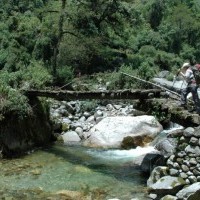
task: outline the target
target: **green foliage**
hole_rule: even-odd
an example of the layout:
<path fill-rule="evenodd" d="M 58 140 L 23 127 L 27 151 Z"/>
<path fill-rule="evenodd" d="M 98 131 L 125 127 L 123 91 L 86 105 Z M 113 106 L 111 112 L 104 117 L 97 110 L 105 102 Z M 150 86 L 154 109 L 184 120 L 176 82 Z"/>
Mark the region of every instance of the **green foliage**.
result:
<path fill-rule="evenodd" d="M 131 88 L 137 84 L 127 78 L 121 77 L 120 72 L 124 70 L 148 80 L 159 70 L 167 70 L 172 71 L 179 66 L 187 59 L 192 62 L 200 62 L 200 24 L 199 20 L 200 16 L 200 5 L 198 1 L 166 1 L 160 0 L 138 1 L 128 1 L 118 0 L 114 1 L 94 0 L 80 0 L 66 1 L 66 5 L 62 7 L 64 1 L 56 1 L 58 0 L 11 1 L 1 0 L 0 7 L 0 67 L 3 71 L 2 77 L 7 84 L 15 88 L 23 87 L 39 88 L 52 83 L 52 78 L 54 84 L 63 85 L 69 82 L 76 73 L 89 74 L 100 72 L 109 71 L 113 79 L 110 88 Z M 51 77 L 48 72 L 55 68 L 55 77 Z M 124 66 L 129 66 L 126 70 Z"/>
<path fill-rule="evenodd" d="M 196 59 L 195 61 L 195 57 L 196 49 L 195 48 L 187 44 L 183 44 L 183 47 L 181 52 L 180 53 L 181 58 L 184 60 L 189 60 L 194 63 L 195 63 Z"/>
<path fill-rule="evenodd" d="M 70 83 L 74 77 L 74 75 L 72 67 L 66 66 L 64 66 L 57 69 L 57 75 L 56 80 L 57 84 L 61 86 L 67 84 L 65 83 Z"/>
<path fill-rule="evenodd" d="M 89 101 L 82 101 L 80 105 L 80 110 L 83 112 L 88 111 L 89 112 L 94 111 L 94 110 L 97 106 L 98 102 L 96 100 L 93 100 Z"/>
<path fill-rule="evenodd" d="M 164 51 L 158 51 L 157 53 L 154 61 L 156 65 L 158 65 L 160 70 L 166 70 L 170 71 L 174 68 L 176 68 L 180 67 L 181 63 L 181 59 L 179 57 L 172 53 L 168 53 Z"/>
<path fill-rule="evenodd" d="M 152 66 L 152 62 L 150 61 L 151 62 L 146 61 L 148 62 L 143 62 L 139 68 L 138 69 L 138 74 L 139 74 L 141 78 L 148 80 L 149 80 L 155 76 L 156 72 L 155 68 Z"/>
<path fill-rule="evenodd" d="M 145 57 L 154 57 L 156 54 L 156 50 L 154 46 L 148 45 L 144 45 L 144 47 L 143 45 L 139 51 L 139 54 Z"/>
<path fill-rule="evenodd" d="M 166 121 L 170 118 L 168 113 L 164 111 L 162 111 L 161 106 L 158 102 L 155 102 L 151 110 L 151 114 L 156 117 L 159 122 L 162 122 L 166 120 Z"/>
<path fill-rule="evenodd" d="M 29 88 L 40 89 L 48 85 L 52 82 L 52 77 L 47 70 L 47 69 L 44 68 L 41 62 L 32 61 L 30 65 L 26 69 L 22 70 L 23 78 L 23 82 L 28 84 L 30 86 L 28 86 Z M 23 85 L 21 86 L 25 86 L 25 87 L 27 86 Z"/>
<path fill-rule="evenodd" d="M 18 115 L 20 117 L 24 117 L 30 113 L 31 111 L 31 107 L 29 106 L 27 97 L 26 97 L 17 90 L 11 88 L 11 87 L 3 85 L 0 85 L 0 115 L 1 119 L 2 119 L 4 115 L 9 113 L 13 114 L 14 113 Z"/>
<path fill-rule="evenodd" d="M 129 65 L 122 65 L 118 71 L 113 71 L 115 72 L 110 73 L 110 75 L 107 80 L 109 83 L 108 89 L 110 90 L 119 89 L 127 89 L 134 88 L 137 83 L 136 83 L 134 79 L 130 77 L 123 74 L 122 73 L 130 74 L 131 75 L 135 74 L 135 70 L 133 70 L 133 67 Z"/>

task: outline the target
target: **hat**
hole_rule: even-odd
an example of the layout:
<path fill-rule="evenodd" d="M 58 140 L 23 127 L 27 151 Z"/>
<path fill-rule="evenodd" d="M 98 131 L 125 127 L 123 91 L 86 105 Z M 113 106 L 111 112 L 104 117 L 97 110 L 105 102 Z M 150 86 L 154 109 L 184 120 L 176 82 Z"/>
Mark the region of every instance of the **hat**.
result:
<path fill-rule="evenodd" d="M 184 63 L 181 68 L 183 68 L 190 67 L 190 63 Z"/>

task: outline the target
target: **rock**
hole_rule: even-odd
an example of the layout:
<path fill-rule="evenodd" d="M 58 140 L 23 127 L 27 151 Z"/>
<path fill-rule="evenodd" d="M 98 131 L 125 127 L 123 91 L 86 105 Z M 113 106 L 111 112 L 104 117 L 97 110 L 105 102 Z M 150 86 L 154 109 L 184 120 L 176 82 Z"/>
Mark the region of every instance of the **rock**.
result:
<path fill-rule="evenodd" d="M 194 136 L 200 138 L 200 126 L 198 126 L 193 133 Z"/>
<path fill-rule="evenodd" d="M 200 182 L 196 183 L 195 183 L 189 186 L 184 188 L 177 193 L 176 195 L 178 199 L 182 199 L 195 200 L 199 200 L 200 192 Z"/>
<path fill-rule="evenodd" d="M 145 115 L 146 116 L 131 117 L 133 116 L 122 117 L 124 116 L 112 117 L 107 117 L 103 119 L 90 130 L 90 134 L 91 136 L 85 141 L 84 145 L 87 146 L 94 147 L 113 148 L 117 148 L 121 147 L 121 144 L 124 138 L 128 136 L 134 137 L 137 136 L 141 136 L 143 139 L 147 137 L 154 139 L 162 130 L 163 129 L 160 123 L 153 116 L 149 116 Z"/>
<path fill-rule="evenodd" d="M 81 139 L 83 136 L 83 129 L 81 127 L 77 127 L 75 130 L 75 131 L 79 136 Z"/>
<path fill-rule="evenodd" d="M 169 71 L 165 70 L 160 72 L 159 72 L 157 76 L 159 78 L 166 78 L 166 77 L 169 73 Z"/>
<path fill-rule="evenodd" d="M 183 179 L 179 177 L 165 176 L 160 179 L 154 184 L 149 188 L 150 192 L 157 194 L 161 197 L 165 196 L 166 195 L 175 195 L 179 190 L 183 188 L 184 185 L 186 185 L 186 183 Z"/>
<path fill-rule="evenodd" d="M 104 116 L 103 115 L 103 112 L 101 110 L 97 110 L 94 115 L 95 118 L 100 117 Z"/>
<path fill-rule="evenodd" d="M 95 121 L 95 117 L 93 115 L 89 117 L 88 118 L 86 121 L 87 122 L 93 124 L 97 123 Z"/>
<path fill-rule="evenodd" d="M 130 137 L 132 136 L 128 136 L 124 138 L 123 139 L 123 140 L 121 144 L 121 148 L 123 149 L 127 149 L 136 148 L 138 146 L 144 147 L 145 145 L 151 141 L 152 141 L 152 138 L 148 138 L 148 136 L 145 137 L 141 136 L 136 136 Z"/>
<path fill-rule="evenodd" d="M 158 153 L 153 153 L 154 152 L 150 153 L 147 153 L 144 157 L 143 159 L 140 168 L 141 166 L 141 169 L 143 172 L 148 174 L 151 173 L 154 168 L 158 166 L 164 166 L 166 163 L 165 158 L 157 152 Z"/>
<path fill-rule="evenodd" d="M 154 194 L 150 193 L 149 196 L 150 199 L 156 199 L 157 198 L 157 194 Z"/>
<path fill-rule="evenodd" d="M 157 166 L 159 167 L 155 167 L 151 173 L 151 174 L 148 180 L 147 181 L 147 186 L 150 187 L 155 183 L 162 177 L 167 175 L 168 173 L 168 169 L 169 171 L 168 167 L 162 166 Z"/>
<path fill-rule="evenodd" d="M 75 131 L 69 131 L 65 133 L 62 135 L 62 136 L 64 143 L 64 144 L 71 143 L 76 143 L 81 141 L 80 137 L 78 135 Z"/>
<path fill-rule="evenodd" d="M 175 196 L 169 195 L 167 195 L 162 198 L 160 199 L 163 200 L 177 200 L 177 197 Z"/>
<path fill-rule="evenodd" d="M 185 152 L 187 153 L 191 153 L 195 155 L 196 156 L 200 156 L 200 147 L 198 146 L 193 146 L 189 145 L 185 148 Z"/>
<path fill-rule="evenodd" d="M 191 137 L 192 136 L 194 132 L 194 128 L 190 127 L 186 128 L 183 132 L 183 135 L 186 137 Z"/>
<path fill-rule="evenodd" d="M 172 144 L 172 143 L 169 139 L 165 139 L 161 141 L 155 145 L 155 149 L 156 149 L 161 152 L 161 154 L 165 156 L 166 157 L 168 157 L 172 155 L 175 150 L 175 148 L 176 146 Z"/>
<path fill-rule="evenodd" d="M 68 200 L 73 199 L 83 199 L 83 194 L 81 192 L 73 191 L 66 190 L 62 190 L 57 192 L 56 193 L 56 194 L 61 196 L 61 199 L 70 199 Z"/>
<path fill-rule="evenodd" d="M 53 128 L 49 118 L 49 113 L 46 112 L 41 102 L 37 98 L 33 98 L 28 101 L 32 107 L 32 111 L 26 117 L 22 118 L 14 112 L 9 113 L 1 120 L 0 129 L 0 149 L 2 150 L 2 154 L 7 157 L 18 156 L 23 153 L 32 149 L 35 147 L 39 147 L 45 145 L 57 139 L 53 137 Z"/>

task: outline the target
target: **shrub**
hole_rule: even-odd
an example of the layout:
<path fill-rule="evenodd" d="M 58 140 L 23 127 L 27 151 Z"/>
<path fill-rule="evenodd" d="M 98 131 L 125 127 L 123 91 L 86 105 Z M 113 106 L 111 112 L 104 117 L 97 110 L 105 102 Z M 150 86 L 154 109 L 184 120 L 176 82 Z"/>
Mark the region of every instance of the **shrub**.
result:
<path fill-rule="evenodd" d="M 143 56 L 152 57 L 154 57 L 156 54 L 156 50 L 154 46 L 149 45 L 145 45 L 144 47 L 143 45 L 139 51 L 139 54 Z"/>
<path fill-rule="evenodd" d="M 153 78 L 156 73 L 156 69 L 157 68 L 153 67 L 153 63 L 150 61 L 151 62 L 146 61 L 145 62 L 144 61 L 138 69 L 138 71 L 137 71 L 139 75 L 142 79 L 149 80 L 152 78 Z"/>
<path fill-rule="evenodd" d="M 44 67 L 42 62 L 34 61 L 32 61 L 30 65 L 25 69 L 23 70 L 22 68 L 22 72 L 21 72 L 23 76 L 22 78 L 23 78 L 22 86 L 24 86 L 25 83 L 28 83 L 28 87 L 36 89 L 40 89 L 51 83 L 53 79 L 52 77 L 45 67 Z"/>
<path fill-rule="evenodd" d="M 54 78 L 56 79 L 55 82 L 59 85 L 61 86 L 67 84 L 65 83 L 69 83 L 74 77 L 74 72 L 72 68 L 73 67 L 68 66 L 64 66 L 57 69 L 57 76 Z"/>
<path fill-rule="evenodd" d="M 14 113 L 20 117 L 24 117 L 28 115 L 31 111 L 31 108 L 29 104 L 28 103 L 28 99 L 18 91 L 10 87 L 11 86 L 0 85 L 0 114 L 1 120 L 5 114 L 12 113 L 12 114 Z"/>
<path fill-rule="evenodd" d="M 122 65 L 119 70 L 112 73 L 111 72 L 110 79 L 109 89 L 125 89 L 134 88 L 136 81 L 131 77 L 121 73 L 127 73 L 125 74 L 131 75 L 135 74 L 135 70 L 133 70 L 133 66 L 129 65 Z"/>

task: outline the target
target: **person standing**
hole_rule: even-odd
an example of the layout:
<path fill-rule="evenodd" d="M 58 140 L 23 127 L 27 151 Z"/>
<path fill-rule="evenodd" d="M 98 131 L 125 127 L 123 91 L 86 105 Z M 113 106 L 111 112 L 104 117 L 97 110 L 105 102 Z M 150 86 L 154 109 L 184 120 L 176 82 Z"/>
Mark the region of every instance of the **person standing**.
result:
<path fill-rule="evenodd" d="M 198 85 L 196 83 L 193 71 L 192 70 L 192 65 L 191 67 L 190 63 L 184 63 L 181 68 L 178 72 L 177 75 L 181 74 L 183 77 L 187 84 L 186 88 L 182 89 L 181 94 L 181 99 L 180 106 L 186 108 L 187 102 L 187 97 L 190 92 L 192 93 L 192 97 L 194 102 L 195 109 L 198 114 L 200 114 L 200 102 L 197 90 L 198 89 Z"/>

